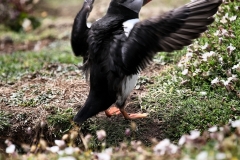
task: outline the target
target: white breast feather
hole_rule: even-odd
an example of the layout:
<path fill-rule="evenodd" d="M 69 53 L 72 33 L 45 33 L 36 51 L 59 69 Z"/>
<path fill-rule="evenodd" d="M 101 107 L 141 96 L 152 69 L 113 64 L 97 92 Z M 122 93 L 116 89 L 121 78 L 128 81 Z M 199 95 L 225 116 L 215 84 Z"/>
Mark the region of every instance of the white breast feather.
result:
<path fill-rule="evenodd" d="M 134 74 L 136 75 L 133 75 L 125 77 L 122 83 L 122 92 L 119 96 L 118 94 L 118 98 L 117 100 L 119 104 L 124 103 L 127 98 L 130 94 L 131 92 L 134 88 L 137 82 L 138 76 L 138 74 Z M 124 29 L 125 33 L 126 36 L 128 37 L 132 29 L 136 23 L 140 21 L 139 19 L 130 19 L 132 20 L 125 21 L 123 24 Z"/>

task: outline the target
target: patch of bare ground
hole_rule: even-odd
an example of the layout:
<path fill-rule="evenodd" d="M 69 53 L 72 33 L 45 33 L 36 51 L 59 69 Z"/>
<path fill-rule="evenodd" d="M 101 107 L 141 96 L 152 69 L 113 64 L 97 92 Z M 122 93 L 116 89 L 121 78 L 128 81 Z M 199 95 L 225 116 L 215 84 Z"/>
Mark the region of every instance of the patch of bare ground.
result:
<path fill-rule="evenodd" d="M 5 112 L 11 115 L 10 127 L 1 132 L 0 137 L 1 141 L 2 141 L 8 138 L 13 139 L 15 142 L 32 144 L 40 134 L 40 129 L 39 125 L 43 122 L 46 122 L 47 116 L 55 114 L 56 108 L 63 109 L 71 108 L 73 104 L 78 103 L 83 104 L 86 98 L 89 88 L 83 79 L 79 76 L 79 72 L 69 72 L 63 75 L 57 75 L 53 77 L 43 75 L 45 71 L 39 72 L 26 76 L 14 84 L 13 85 L 3 84 L 0 88 L 0 96 L 2 100 L 0 102 L 0 109 Z M 50 127 L 44 134 L 47 139 L 51 138 L 49 136 L 52 128 Z"/>
<path fill-rule="evenodd" d="M 52 65 L 46 66 L 45 70 L 40 71 L 30 75 L 27 75 L 12 85 L 6 84 L 2 84 L 0 87 L 0 96 L 2 97 L 2 101 L 0 101 L 0 109 L 5 112 L 11 114 L 10 126 L 1 132 L 0 136 L 0 140 L 2 144 L 7 138 L 19 145 L 24 143 L 31 144 L 37 143 L 42 135 L 51 144 L 55 138 L 52 133 L 60 130 L 62 128 L 56 128 L 49 126 L 42 128 L 41 124 L 46 122 L 47 117 L 56 114 L 56 109 L 64 109 L 73 108 L 75 114 L 78 109 L 83 105 L 88 95 L 89 87 L 79 71 L 70 71 L 64 74 L 53 73 L 60 66 L 56 65 Z M 143 120 L 136 120 L 136 122 L 142 130 L 139 139 L 149 143 L 151 138 L 156 138 L 161 139 L 161 127 L 159 122 L 150 118 L 147 118 Z M 139 100 L 148 92 L 145 86 L 148 83 L 155 83 L 151 80 L 143 84 L 137 89 L 134 90 L 129 98 L 126 110 L 130 113 L 146 112 L 140 108 Z M 111 118 L 107 118 L 103 113 L 101 113 L 93 118 L 102 124 L 103 128 L 110 124 L 114 130 L 117 125 L 126 124 L 122 126 L 129 127 L 131 122 L 124 119 L 122 115 L 112 116 Z M 160 65 L 154 63 L 143 71 L 141 75 L 149 77 L 151 79 L 151 76 L 158 74 L 163 69 Z M 52 71 L 53 74 L 50 76 L 46 76 L 47 72 Z M 87 134 L 88 130 L 83 130 L 83 133 Z M 124 132 L 124 128 L 123 130 L 120 132 Z"/>

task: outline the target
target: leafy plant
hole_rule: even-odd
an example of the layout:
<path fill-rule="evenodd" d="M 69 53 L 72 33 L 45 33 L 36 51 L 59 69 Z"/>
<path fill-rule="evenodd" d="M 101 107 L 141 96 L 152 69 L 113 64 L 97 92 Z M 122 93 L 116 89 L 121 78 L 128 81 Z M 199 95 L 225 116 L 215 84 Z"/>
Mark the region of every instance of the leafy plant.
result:
<path fill-rule="evenodd" d="M 8 114 L 2 111 L 0 111 L 0 132 L 2 130 L 6 127 L 10 126 L 10 120 L 11 116 Z"/>
<path fill-rule="evenodd" d="M 52 110 L 52 114 L 47 116 L 47 120 L 49 127 L 53 127 L 54 129 L 54 130 L 53 134 L 58 137 L 69 131 L 73 126 L 72 122 L 71 124 L 73 117 L 73 110 L 71 108 L 65 109 L 63 109 L 55 107 L 49 106 L 51 107 L 47 107 Z"/>
<path fill-rule="evenodd" d="M 238 98 L 240 91 L 240 82 L 239 78 L 240 74 L 240 49 L 238 43 L 239 38 L 240 40 L 240 27 L 238 24 L 240 23 L 239 14 L 239 2 L 235 1 L 233 2 L 225 1 L 218 12 L 215 17 L 216 22 L 212 24 L 209 28 L 208 32 L 204 33 L 204 36 L 195 42 L 187 48 L 187 54 L 185 59 L 179 64 L 183 70 L 179 75 L 183 78 L 183 81 L 187 81 L 187 85 L 191 87 L 193 90 L 201 87 L 215 90 L 221 88 L 230 93 L 234 93 Z"/>
<path fill-rule="evenodd" d="M 8 27 L 12 30 L 17 31 L 25 30 L 26 31 L 37 28 L 39 25 L 40 27 L 40 21 L 36 18 L 29 13 L 31 13 L 31 9 L 37 4 L 39 0 L 30 0 L 26 1 L 16 0 L 1 0 L 0 9 L 0 22 Z"/>

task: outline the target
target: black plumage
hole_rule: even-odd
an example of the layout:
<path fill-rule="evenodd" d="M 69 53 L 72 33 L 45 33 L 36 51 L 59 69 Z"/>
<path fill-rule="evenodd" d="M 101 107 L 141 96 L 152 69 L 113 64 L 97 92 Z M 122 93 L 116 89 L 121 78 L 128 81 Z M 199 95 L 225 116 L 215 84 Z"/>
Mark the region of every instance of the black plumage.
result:
<path fill-rule="evenodd" d="M 151 0 L 112 0 L 105 16 L 92 24 L 91 28 L 87 28 L 86 21 L 92 7 L 94 0 L 85 0 L 82 8 L 76 17 L 73 26 L 71 42 L 73 51 L 76 56 L 83 56 L 84 60 L 83 70 L 90 74 L 90 91 L 87 99 L 84 105 L 74 118 L 74 121 L 80 123 L 102 111 L 106 111 L 113 103 L 117 106 L 126 119 L 130 119 L 146 117 L 146 114 L 127 114 L 124 109 L 125 101 L 133 88 L 137 80 L 137 74 L 149 64 L 156 53 L 161 51 L 170 52 L 175 50 L 179 50 L 192 43 L 192 40 L 199 37 L 201 33 L 207 30 L 207 26 L 214 21 L 213 15 L 217 12 L 219 6 L 223 0 L 197 0 L 189 3 L 183 6 L 170 11 L 156 18 L 147 19 L 136 23 L 130 32 L 129 37 L 125 33 L 123 23 L 129 20 L 138 18 L 141 7 Z"/>

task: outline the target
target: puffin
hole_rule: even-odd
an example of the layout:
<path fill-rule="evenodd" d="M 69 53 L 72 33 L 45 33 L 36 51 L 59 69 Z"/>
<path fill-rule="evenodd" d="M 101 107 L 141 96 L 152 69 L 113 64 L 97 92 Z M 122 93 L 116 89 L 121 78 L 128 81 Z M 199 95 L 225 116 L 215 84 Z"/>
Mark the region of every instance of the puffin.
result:
<path fill-rule="evenodd" d="M 87 19 L 93 7 L 94 0 L 84 0 L 83 6 L 76 16 L 72 27 L 71 40 L 71 45 L 74 55 L 83 57 L 83 64 L 81 68 L 85 74 L 89 78 L 90 88 L 88 96 L 84 104 L 73 118 L 74 122 L 81 124 L 88 119 L 96 115 L 100 112 L 104 111 L 107 117 L 118 114 L 122 114 L 124 118 L 129 120 L 141 118 L 145 118 L 149 115 L 145 113 L 127 113 L 125 109 L 126 100 L 137 83 L 138 75 L 152 60 L 155 55 L 159 52 L 170 52 L 183 49 L 183 47 L 190 45 L 194 39 L 198 38 L 204 32 L 208 29 L 208 25 L 214 22 L 213 16 L 217 11 L 223 0 L 194 0 L 180 7 L 176 8 L 156 17 L 139 21 L 139 13 L 142 7 L 152 0 L 111 0 L 106 13 L 102 18 L 93 23 L 89 28 L 87 24 Z"/>

